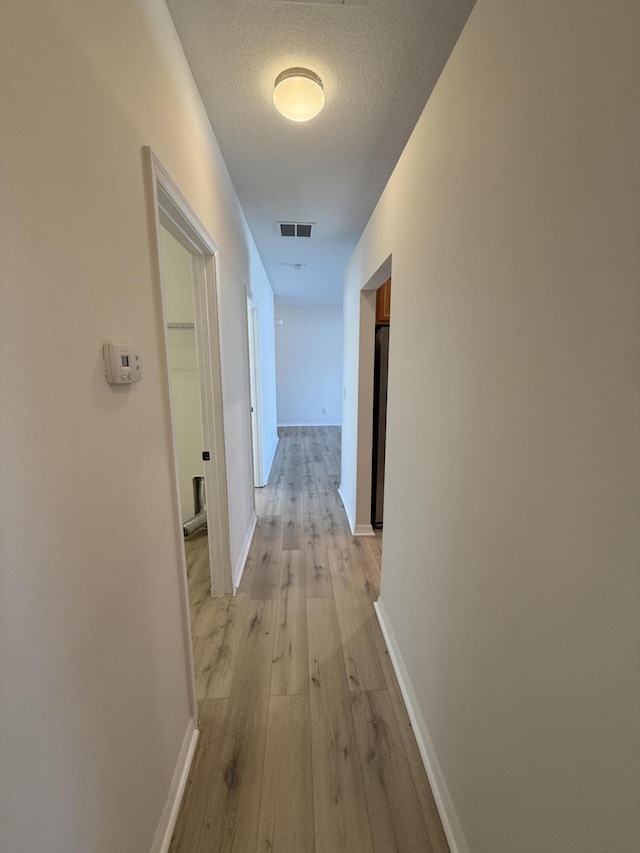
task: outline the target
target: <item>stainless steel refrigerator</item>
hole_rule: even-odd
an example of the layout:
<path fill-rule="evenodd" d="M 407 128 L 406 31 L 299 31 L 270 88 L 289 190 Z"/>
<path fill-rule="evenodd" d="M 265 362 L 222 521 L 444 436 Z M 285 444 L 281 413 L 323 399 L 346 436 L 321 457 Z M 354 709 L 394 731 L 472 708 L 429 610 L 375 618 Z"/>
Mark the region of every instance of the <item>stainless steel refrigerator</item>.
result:
<path fill-rule="evenodd" d="M 389 330 L 388 325 L 376 326 L 375 341 L 374 387 L 373 438 L 372 495 L 372 525 L 379 528 L 383 526 L 384 488 L 385 456 L 387 401 Z"/>

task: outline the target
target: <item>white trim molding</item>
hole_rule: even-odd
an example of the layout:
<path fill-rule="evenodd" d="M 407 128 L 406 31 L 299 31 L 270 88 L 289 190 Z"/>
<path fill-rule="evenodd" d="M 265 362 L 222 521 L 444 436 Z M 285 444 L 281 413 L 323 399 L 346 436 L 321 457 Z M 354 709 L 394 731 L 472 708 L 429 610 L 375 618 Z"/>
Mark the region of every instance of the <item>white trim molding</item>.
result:
<path fill-rule="evenodd" d="M 150 853 L 167 853 L 171 843 L 172 837 L 185 790 L 199 735 L 194 719 L 191 717 L 187 727 L 165 804 L 160 819 Z"/>
<path fill-rule="evenodd" d="M 376 536 L 375 532 L 371 524 L 357 524 L 353 530 L 353 534 L 355 537 L 364 536 Z"/>
<path fill-rule="evenodd" d="M 421 711 L 388 615 L 383 601 L 380 597 L 373 605 L 380 625 L 415 735 L 417 743 L 451 853 L 471 853 L 467 842 L 450 793 L 439 762 L 425 721 Z"/>
<path fill-rule="evenodd" d="M 257 523 L 257 517 L 254 511 L 253 517 L 248 530 L 240 553 L 233 572 L 234 582 L 234 595 L 240 585 L 241 581 L 249 551 Z"/>
<path fill-rule="evenodd" d="M 278 423 L 276 426 L 284 428 L 301 426 L 302 427 L 325 427 L 329 426 L 336 427 L 342 427 L 342 423 L 329 423 L 305 422 L 303 423 L 298 421 L 294 423 Z"/>

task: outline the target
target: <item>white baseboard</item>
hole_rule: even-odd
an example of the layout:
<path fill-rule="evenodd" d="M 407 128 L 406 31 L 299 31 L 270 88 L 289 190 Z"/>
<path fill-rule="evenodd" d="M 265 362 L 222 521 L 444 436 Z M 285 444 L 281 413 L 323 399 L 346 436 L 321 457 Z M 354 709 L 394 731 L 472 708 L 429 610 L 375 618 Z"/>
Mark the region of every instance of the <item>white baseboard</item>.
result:
<path fill-rule="evenodd" d="M 451 853 L 471 853 L 465 837 L 449 790 L 440 765 L 425 721 L 420 708 L 397 642 L 384 602 L 380 598 L 373 604 L 386 642 L 390 657 L 412 725 L 420 753 L 432 790 L 436 804 Z"/>
<path fill-rule="evenodd" d="M 233 575 L 234 595 L 240 584 L 251 544 L 257 523 L 257 517 L 254 511 L 253 518 L 247 533 L 239 556 L 233 571 Z"/>
<path fill-rule="evenodd" d="M 185 789 L 189 773 L 194 756 L 199 733 L 194 720 L 190 718 L 185 734 L 165 804 L 151 849 L 151 853 L 168 853 L 172 837 Z"/>
<path fill-rule="evenodd" d="M 375 532 L 371 524 L 357 524 L 353 530 L 353 535 L 357 537 L 358 536 L 376 536 Z"/>
<path fill-rule="evenodd" d="M 279 439 L 276 435 L 276 438 L 273 444 L 270 456 L 268 460 L 268 464 L 264 467 L 263 476 L 264 481 L 263 486 L 267 483 L 275 457 L 278 445 Z"/>
<path fill-rule="evenodd" d="M 336 426 L 340 427 L 343 425 L 340 423 L 329 423 L 307 422 L 296 422 L 294 423 L 278 423 L 277 427 L 295 427 L 299 426 L 308 427 L 313 427 Z"/>

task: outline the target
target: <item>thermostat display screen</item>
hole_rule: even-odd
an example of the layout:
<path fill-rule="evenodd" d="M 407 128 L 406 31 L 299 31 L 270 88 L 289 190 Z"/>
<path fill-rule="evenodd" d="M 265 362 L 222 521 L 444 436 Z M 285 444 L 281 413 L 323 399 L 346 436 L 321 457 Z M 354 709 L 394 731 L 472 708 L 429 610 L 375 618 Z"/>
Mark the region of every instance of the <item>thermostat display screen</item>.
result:
<path fill-rule="evenodd" d="M 127 355 L 122 355 L 121 358 L 121 362 L 123 367 L 128 367 L 129 365 L 129 356 Z"/>

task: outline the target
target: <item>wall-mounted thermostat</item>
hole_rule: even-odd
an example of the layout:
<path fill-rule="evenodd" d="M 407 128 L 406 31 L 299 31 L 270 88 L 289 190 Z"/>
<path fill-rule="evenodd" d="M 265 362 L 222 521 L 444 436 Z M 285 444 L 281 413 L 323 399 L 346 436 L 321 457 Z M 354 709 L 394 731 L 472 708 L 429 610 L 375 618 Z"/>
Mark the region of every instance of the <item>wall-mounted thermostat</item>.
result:
<path fill-rule="evenodd" d="M 142 380 L 142 359 L 140 351 L 135 347 L 131 345 L 109 343 L 103 345 L 103 356 L 107 381 L 111 384 L 129 384 Z"/>

